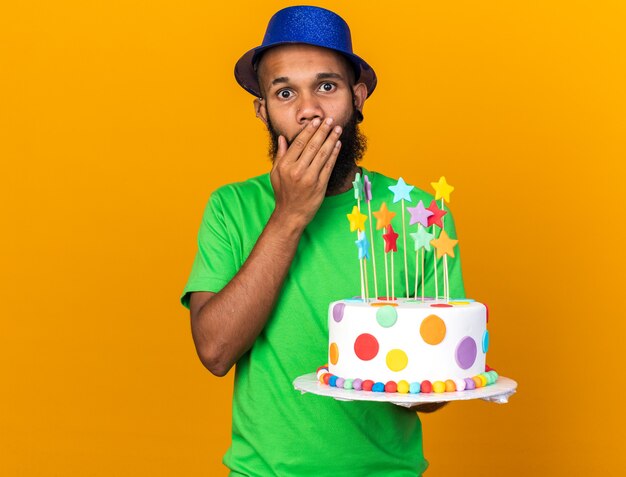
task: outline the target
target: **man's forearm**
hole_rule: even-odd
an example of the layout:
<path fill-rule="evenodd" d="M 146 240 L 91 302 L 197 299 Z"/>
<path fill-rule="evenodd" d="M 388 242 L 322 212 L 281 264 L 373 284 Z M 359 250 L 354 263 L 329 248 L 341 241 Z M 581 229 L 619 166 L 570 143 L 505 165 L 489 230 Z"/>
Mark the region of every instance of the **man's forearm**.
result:
<path fill-rule="evenodd" d="M 275 209 L 248 258 L 233 279 L 217 294 L 205 292 L 192 293 L 190 303 L 193 338 L 201 361 L 214 375 L 223 376 L 252 345 L 265 325 L 274 306 L 297 249 L 303 230 L 316 214 L 325 196 L 327 185 L 341 146 L 339 139 L 342 130 L 340 126 L 333 127 L 333 118 L 328 118 L 323 122 L 317 117 L 303 129 L 289 147 L 285 137 L 279 135 L 278 148 L 270 175 L 275 201 Z"/>
<path fill-rule="evenodd" d="M 215 375 L 223 376 L 252 345 L 266 323 L 274 307 L 298 246 L 303 229 L 302 224 L 296 224 L 273 213 L 248 258 L 233 279 L 218 293 L 212 296 L 197 308 L 192 294 L 192 332 L 198 355 L 205 366 Z"/>

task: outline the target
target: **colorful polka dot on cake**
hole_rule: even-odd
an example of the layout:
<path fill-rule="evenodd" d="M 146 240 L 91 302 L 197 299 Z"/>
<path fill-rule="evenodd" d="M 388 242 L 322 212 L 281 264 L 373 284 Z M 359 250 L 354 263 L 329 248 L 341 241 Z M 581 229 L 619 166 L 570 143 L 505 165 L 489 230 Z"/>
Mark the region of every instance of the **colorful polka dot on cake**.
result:
<path fill-rule="evenodd" d="M 446 334 L 446 326 L 444 321 L 438 316 L 433 314 L 426 317 L 422 322 L 420 326 L 420 334 L 422 338 L 427 344 L 436 345 L 442 342 Z"/>
<path fill-rule="evenodd" d="M 389 351 L 386 358 L 386 363 L 388 368 L 392 371 L 400 371 L 406 368 L 408 361 L 408 357 L 404 351 L 398 349 L 394 349 Z"/>
<path fill-rule="evenodd" d="M 457 363 L 460 368 L 465 369 L 469 369 L 474 363 L 476 359 L 477 353 L 477 349 L 476 342 L 469 336 L 465 336 L 459 343 L 456 348 L 455 354 L 455 358 Z"/>
<path fill-rule="evenodd" d="M 390 328 L 396 323 L 397 319 L 397 312 L 395 308 L 391 306 L 387 305 L 378 309 L 376 315 L 376 319 L 379 325 L 385 328 Z"/>
<path fill-rule="evenodd" d="M 358 358 L 364 361 L 368 361 L 376 357 L 378 353 L 379 349 L 379 344 L 376 338 L 372 335 L 367 333 L 363 333 L 357 337 L 355 341 L 354 348 L 355 353 Z"/>
<path fill-rule="evenodd" d="M 339 352 L 338 345 L 335 343 L 331 343 L 330 346 L 329 352 L 329 356 L 331 364 L 336 365 L 338 361 L 339 357 Z"/>
<path fill-rule="evenodd" d="M 345 303 L 338 303 L 334 305 L 332 313 L 334 321 L 339 322 L 343 319 L 345 307 Z"/>

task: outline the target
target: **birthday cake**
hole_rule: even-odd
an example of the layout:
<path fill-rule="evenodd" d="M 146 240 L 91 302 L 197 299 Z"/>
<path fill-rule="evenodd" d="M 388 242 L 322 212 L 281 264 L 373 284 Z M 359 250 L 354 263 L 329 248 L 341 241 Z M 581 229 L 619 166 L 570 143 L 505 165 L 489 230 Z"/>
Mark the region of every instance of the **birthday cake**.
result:
<path fill-rule="evenodd" d="M 421 201 L 411 211 L 410 225 L 417 224 L 417 232 L 410 234 L 414 241 L 416 252 L 422 254 L 422 270 L 415 270 L 415 294 L 410 298 L 395 298 L 393 282 L 390 296 L 387 275 L 387 254 L 391 254 L 391 263 L 393 268 L 393 253 L 397 251 L 396 241 L 399 235 L 394 231 L 390 221 L 396 214 L 389 212 L 384 201 L 379 211 L 373 214 L 378 220 L 376 230 L 383 230 L 385 273 L 387 296 L 370 298 L 367 269 L 367 263 L 371 259 L 376 280 L 376 264 L 373 244 L 376 238 L 370 225 L 370 241 L 367 240 L 365 222 L 369 217 L 361 213 L 361 201 L 371 201 L 371 188 L 367 176 L 361 178 L 358 173 L 354 185 L 356 205 L 348 216 L 351 232 L 357 232 L 358 256 L 361 268 L 361 293 L 359 297 L 331 302 L 328 313 L 329 333 L 328 364 L 317 369 L 317 377 L 322 384 L 340 388 L 361 391 L 396 393 L 435 393 L 468 391 L 496 383 L 498 374 L 486 365 L 486 355 L 489 346 L 488 311 L 486 306 L 471 299 L 451 299 L 449 294 L 448 269 L 448 257 L 454 258 L 454 247 L 458 241 L 449 237 L 445 230 L 445 205 L 453 188 L 443 178 L 432 184 L 436 192 L 435 199 L 427 209 Z M 424 255 L 427 251 L 431 255 L 431 261 L 436 268 L 439 261 L 441 280 L 435 282 L 435 298 L 427 298 L 424 293 L 425 284 Z M 394 194 L 394 202 L 409 200 L 411 188 L 400 178 L 397 185 L 389 188 Z M 421 276 L 421 297 L 418 291 L 418 276 Z M 441 198 L 441 209 L 435 202 Z M 439 274 L 435 268 L 435 280 Z"/>

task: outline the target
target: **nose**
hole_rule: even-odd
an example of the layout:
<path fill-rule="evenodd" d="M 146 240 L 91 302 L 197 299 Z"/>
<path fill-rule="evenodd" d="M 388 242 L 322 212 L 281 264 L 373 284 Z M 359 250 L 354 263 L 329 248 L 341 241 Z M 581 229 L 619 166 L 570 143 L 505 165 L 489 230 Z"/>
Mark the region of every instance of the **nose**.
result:
<path fill-rule="evenodd" d="M 297 104 L 296 118 L 299 124 L 303 124 L 317 118 L 323 119 L 324 115 L 323 110 L 319 101 L 314 94 L 305 93 L 300 95 L 298 106 Z"/>

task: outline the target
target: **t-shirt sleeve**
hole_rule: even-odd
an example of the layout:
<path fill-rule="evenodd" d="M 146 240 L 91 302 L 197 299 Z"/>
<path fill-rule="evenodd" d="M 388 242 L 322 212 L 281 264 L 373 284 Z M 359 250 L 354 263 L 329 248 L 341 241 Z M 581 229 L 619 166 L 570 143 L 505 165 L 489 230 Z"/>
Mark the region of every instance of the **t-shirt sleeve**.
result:
<path fill-rule="evenodd" d="M 181 297 L 181 304 L 189 309 L 190 292 L 200 291 L 219 292 L 234 276 L 238 269 L 233 246 L 234 237 L 230 234 L 224 212 L 219 190 L 211 195 L 204 212 L 198 235 L 198 247 L 190 275 Z"/>

